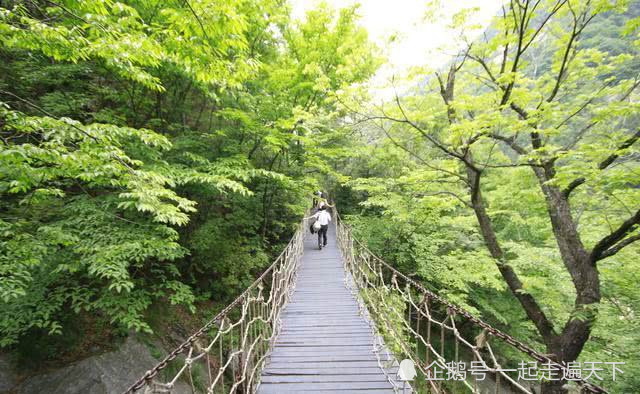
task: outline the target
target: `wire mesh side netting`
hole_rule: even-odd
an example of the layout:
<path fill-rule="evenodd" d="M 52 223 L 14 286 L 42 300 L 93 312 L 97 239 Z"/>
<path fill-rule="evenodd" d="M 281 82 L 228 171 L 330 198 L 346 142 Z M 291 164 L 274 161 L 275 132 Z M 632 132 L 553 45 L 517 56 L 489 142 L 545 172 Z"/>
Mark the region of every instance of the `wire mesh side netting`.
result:
<path fill-rule="evenodd" d="M 395 373 L 397 369 L 397 360 L 410 359 L 415 366 L 417 377 L 411 384 L 413 392 L 540 393 L 543 381 L 560 381 L 574 387 L 576 391 L 587 393 L 607 393 L 604 389 L 584 380 L 572 366 L 559 363 L 510 336 L 498 330 L 459 307 L 445 300 L 397 270 L 376 256 L 363 244 L 353 237 L 351 228 L 338 217 L 338 239 L 351 285 L 362 303 L 363 312 L 369 315 L 377 342 L 375 349 L 381 368 L 388 373 Z M 396 384 L 397 391 L 402 392 L 403 388 L 395 377 L 389 377 L 389 381 Z"/>
<path fill-rule="evenodd" d="M 236 299 L 206 324 L 183 342 L 128 389 L 125 393 L 170 393 L 174 391 L 212 394 L 241 393 L 254 393 L 258 385 L 262 368 L 268 356 L 270 348 L 280 329 L 280 314 L 291 294 L 294 286 L 296 273 L 303 251 L 303 240 L 307 221 L 303 220 L 287 246 L 272 264 Z"/>

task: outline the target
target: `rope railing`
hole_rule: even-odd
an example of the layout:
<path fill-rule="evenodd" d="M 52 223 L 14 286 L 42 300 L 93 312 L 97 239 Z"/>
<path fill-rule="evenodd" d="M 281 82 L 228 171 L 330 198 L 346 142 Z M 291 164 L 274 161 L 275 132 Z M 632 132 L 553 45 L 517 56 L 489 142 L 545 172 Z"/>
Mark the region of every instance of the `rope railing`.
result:
<path fill-rule="evenodd" d="M 338 241 L 355 294 L 362 300 L 363 313 L 368 313 L 373 322 L 373 327 L 379 346 L 373 347 L 383 371 L 397 371 L 390 365 L 386 365 L 386 360 L 410 359 L 414 364 L 418 375 L 412 386 L 416 392 L 445 392 L 540 393 L 542 380 L 569 380 L 575 383 L 582 393 L 607 393 L 604 389 L 580 378 L 567 365 L 559 363 L 447 301 L 397 270 L 375 255 L 363 244 L 353 237 L 352 230 L 336 213 Z M 522 376 L 522 369 L 530 363 L 541 363 L 542 369 L 531 372 L 530 376 Z M 394 376 L 388 376 L 390 382 L 397 382 Z M 396 357 L 388 357 L 388 350 Z M 402 385 L 396 390 L 402 392 Z"/>
<path fill-rule="evenodd" d="M 236 299 L 201 328 L 189 337 L 123 393 L 170 393 L 174 390 L 189 389 L 194 393 L 254 393 L 259 383 L 262 368 L 268 356 L 272 344 L 280 330 L 280 314 L 293 290 L 297 270 L 303 251 L 304 233 L 307 221 L 303 219 L 294 235 L 286 247 L 271 265 Z"/>

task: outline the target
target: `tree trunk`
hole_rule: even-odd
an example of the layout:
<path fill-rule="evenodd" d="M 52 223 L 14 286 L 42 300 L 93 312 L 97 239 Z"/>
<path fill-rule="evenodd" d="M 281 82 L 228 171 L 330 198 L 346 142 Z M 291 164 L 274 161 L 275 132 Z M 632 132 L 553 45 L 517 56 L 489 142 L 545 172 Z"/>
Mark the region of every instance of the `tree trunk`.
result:
<path fill-rule="evenodd" d="M 540 307 L 532 295 L 524 291 L 522 283 L 516 273 L 511 266 L 507 264 L 504 254 L 497 239 L 491 220 L 486 210 L 485 204 L 481 193 L 480 182 L 481 173 L 475 169 L 467 166 L 467 177 L 470 187 L 471 201 L 473 209 L 479 224 L 481 234 L 488 249 L 491 255 L 495 259 L 498 269 L 513 295 L 517 298 L 529 319 L 533 322 L 541 336 L 547 348 L 553 348 L 558 346 L 558 338 L 553 326 Z M 468 153 L 465 157 L 468 163 L 473 163 L 472 156 Z"/>
<path fill-rule="evenodd" d="M 576 292 L 576 299 L 572 315 L 563 328 L 557 348 L 548 349 L 549 352 L 555 354 L 558 361 L 570 362 L 576 360 L 588 339 L 597 316 L 597 307 L 601 298 L 599 276 L 597 266 L 582 243 L 574 220 L 572 216 L 568 199 L 557 187 L 549 185 L 548 181 L 554 177 L 553 167 L 549 164 L 542 168 L 536 168 L 535 172 L 544 194 L 553 232 L 564 264 L 571 276 Z"/>
<path fill-rule="evenodd" d="M 542 383 L 541 388 L 541 394 L 565 394 L 568 392 L 567 391 L 564 387 L 565 381 L 557 380 L 553 381 L 550 381 Z"/>

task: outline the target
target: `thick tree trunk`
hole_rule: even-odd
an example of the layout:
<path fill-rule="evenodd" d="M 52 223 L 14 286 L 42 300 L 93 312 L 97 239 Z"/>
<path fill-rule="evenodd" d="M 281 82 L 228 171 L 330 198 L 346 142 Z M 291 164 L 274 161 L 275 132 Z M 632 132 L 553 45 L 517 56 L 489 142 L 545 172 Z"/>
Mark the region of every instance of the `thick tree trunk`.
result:
<path fill-rule="evenodd" d="M 565 382 L 566 381 L 556 380 L 554 381 L 544 382 L 541 386 L 541 394 L 566 394 L 567 392 L 568 391 L 564 388 Z"/>
<path fill-rule="evenodd" d="M 561 334 L 557 334 L 551 321 L 547 318 L 542 309 L 533 296 L 523 290 L 522 283 L 514 270 L 507 262 L 496 235 L 490 218 L 486 210 L 481 191 L 480 182 L 482 171 L 475 166 L 471 152 L 467 149 L 461 161 L 466 165 L 467 179 L 471 196 L 471 205 L 477 218 L 483 239 L 501 274 L 513 295 L 517 298 L 528 317 L 535 325 L 552 359 L 561 362 L 575 361 L 588 339 L 597 314 L 596 307 L 600 300 L 599 280 L 597 268 L 589 253 L 583 246 L 571 213 L 567 195 L 546 182 L 556 175 L 552 162 L 543 168 L 533 167 L 544 193 L 554 235 L 557 241 L 562 259 L 572 278 L 577 294 L 573 313 L 563 328 Z M 451 105 L 454 95 L 455 76 L 456 68 L 452 65 L 445 85 L 441 76 L 437 74 L 441 95 L 448 109 L 447 115 L 451 124 L 455 123 L 456 114 Z M 563 381 L 553 381 L 542 384 L 542 393 L 547 394 L 556 394 L 565 393 Z M 533 148 L 539 148 L 542 143 L 539 134 L 535 132 L 531 134 Z M 511 85 L 503 97 L 504 105 L 510 95 Z M 523 116 L 527 117 L 523 110 L 518 112 Z"/>
<path fill-rule="evenodd" d="M 481 173 L 472 168 L 467 167 L 467 177 L 470 187 L 471 201 L 473 209 L 479 224 L 481 234 L 490 253 L 495 260 L 498 268 L 513 295 L 517 298 L 528 317 L 535 325 L 539 332 L 547 348 L 554 348 L 558 346 L 558 339 L 553 326 L 540 307 L 532 295 L 524 291 L 522 283 L 513 268 L 507 263 L 502 249 L 497 238 L 490 218 L 486 210 L 480 187 L 480 179 Z M 472 163 L 472 159 L 470 153 L 466 157 L 468 163 Z"/>
<path fill-rule="evenodd" d="M 548 349 L 549 352 L 555 354 L 558 361 L 570 362 L 576 360 L 588 339 L 597 316 L 597 307 L 601 298 L 599 276 L 597 265 L 583 245 L 574 220 L 572 216 L 568 199 L 557 187 L 549 185 L 548 181 L 554 177 L 554 171 L 550 164 L 542 168 L 536 168 L 535 172 L 544 194 L 553 232 L 564 264 L 572 279 L 576 292 L 576 299 L 572 315 L 565 325 L 560 335 L 558 347 L 554 349 Z"/>
<path fill-rule="evenodd" d="M 542 168 L 535 168 L 535 173 L 539 181 L 545 200 L 554 236 L 556 240 L 562 260 L 572 279 L 576 292 L 576 298 L 572 314 L 560 333 L 558 345 L 554 347 L 547 346 L 547 351 L 555 355 L 556 360 L 562 362 L 571 362 L 577 359 L 589 338 L 595 321 L 597 317 L 597 307 L 601 299 L 599 275 L 596 263 L 583 245 L 574 220 L 572 216 L 568 196 L 556 187 L 548 184 L 555 175 L 553 164 L 547 164 Z M 563 382 L 548 382 L 542 385 L 542 394 L 557 394 L 567 392 L 562 388 Z"/>

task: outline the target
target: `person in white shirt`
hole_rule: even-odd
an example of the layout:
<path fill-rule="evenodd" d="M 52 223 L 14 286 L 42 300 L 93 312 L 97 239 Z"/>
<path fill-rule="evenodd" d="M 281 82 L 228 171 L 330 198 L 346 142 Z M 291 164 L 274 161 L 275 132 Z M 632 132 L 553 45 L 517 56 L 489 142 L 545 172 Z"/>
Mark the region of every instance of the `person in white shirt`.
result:
<path fill-rule="evenodd" d="M 331 220 L 331 215 L 327 212 L 326 207 L 323 203 L 317 212 L 309 218 L 314 218 L 316 222 L 320 223 L 320 228 L 318 231 L 318 241 L 320 250 L 322 247 L 327 245 L 327 235 L 328 225 Z"/>

